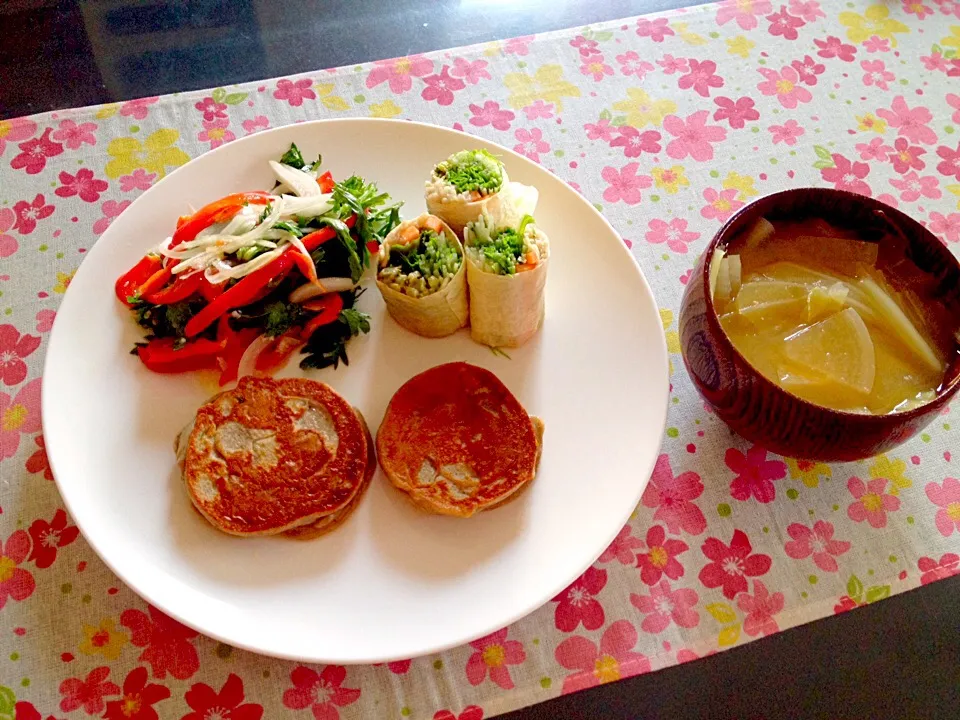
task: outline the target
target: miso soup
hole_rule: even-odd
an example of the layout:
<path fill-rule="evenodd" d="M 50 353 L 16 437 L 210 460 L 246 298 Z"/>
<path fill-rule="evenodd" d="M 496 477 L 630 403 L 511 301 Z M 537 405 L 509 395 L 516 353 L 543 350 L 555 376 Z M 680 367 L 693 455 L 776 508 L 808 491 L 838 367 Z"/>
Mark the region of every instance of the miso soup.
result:
<path fill-rule="evenodd" d="M 795 395 L 819 405 L 843 411 L 882 414 L 909 409 L 932 399 L 944 377 L 950 338 L 935 337 L 928 322 L 917 312 L 918 298 L 892 289 L 878 263 L 878 243 L 859 240 L 855 233 L 834 227 L 822 220 L 773 224 L 762 218 L 735 239 L 726 250 L 717 250 L 710 262 L 711 290 L 721 325 L 735 347 L 764 376 Z"/>

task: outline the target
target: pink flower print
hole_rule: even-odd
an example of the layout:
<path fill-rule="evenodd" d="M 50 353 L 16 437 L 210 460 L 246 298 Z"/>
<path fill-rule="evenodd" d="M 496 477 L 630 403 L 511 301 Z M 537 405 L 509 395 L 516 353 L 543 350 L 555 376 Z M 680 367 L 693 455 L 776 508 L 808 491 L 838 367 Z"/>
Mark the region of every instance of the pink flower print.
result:
<path fill-rule="evenodd" d="M 745 203 L 736 199 L 738 192 L 737 188 L 724 189 L 719 192 L 711 187 L 704 190 L 703 196 L 707 203 L 701 210 L 701 216 L 707 219 L 713 219 L 724 222 L 737 210 Z"/>
<path fill-rule="evenodd" d="M 610 147 L 622 147 L 626 157 L 638 157 L 644 152 L 652 154 L 660 153 L 661 147 L 659 141 L 662 136 L 658 131 L 650 130 L 642 132 L 631 126 L 626 125 L 619 128 L 619 136 L 610 142 Z"/>
<path fill-rule="evenodd" d="M 123 211 L 131 204 L 130 200 L 119 202 L 113 200 L 109 200 L 104 202 L 101 208 L 104 215 L 94 223 L 93 232 L 98 235 L 102 234 Z"/>
<path fill-rule="evenodd" d="M 434 715 L 432 720 L 483 720 L 483 711 L 481 707 L 474 705 L 468 705 L 459 715 L 455 715 L 452 711 L 445 709 L 437 711 Z"/>
<path fill-rule="evenodd" d="M 676 33 L 669 27 L 667 18 L 658 18 L 652 21 L 643 18 L 637 19 L 637 35 L 641 37 L 648 37 L 655 42 L 663 42 L 666 36 L 672 36 Z"/>
<path fill-rule="evenodd" d="M 532 104 L 523 108 L 523 110 L 528 120 L 532 121 L 538 119 L 548 119 L 554 117 L 554 105 L 538 99 Z"/>
<path fill-rule="evenodd" d="M 102 666 L 94 669 L 88 673 L 85 679 L 75 678 L 68 678 L 60 684 L 59 691 L 62 696 L 59 707 L 64 712 L 72 712 L 82 707 L 87 715 L 99 715 L 105 710 L 106 704 L 104 698 L 120 694 L 120 687 L 107 679 L 110 673 L 110 667 Z"/>
<path fill-rule="evenodd" d="M 689 69 L 689 61 L 685 58 L 675 58 L 670 54 L 665 54 L 662 60 L 658 60 L 657 63 L 662 69 L 664 74 L 671 75 L 675 73 L 686 73 Z"/>
<path fill-rule="evenodd" d="M 58 549 L 67 546 L 76 540 L 79 535 L 79 528 L 69 525 L 65 510 L 59 509 L 55 512 L 53 519 L 48 522 L 40 517 L 32 523 L 28 532 L 32 541 L 32 549 L 28 561 L 34 562 L 37 568 L 44 569 L 50 567 L 56 559 Z"/>
<path fill-rule="evenodd" d="M 758 26 L 757 15 L 765 15 L 773 10 L 769 0 L 725 0 L 717 5 L 718 9 L 716 20 L 719 25 L 723 25 L 733 19 L 742 30 L 752 30 Z"/>
<path fill-rule="evenodd" d="M 221 690 L 217 692 L 213 687 L 204 683 L 195 683 L 185 694 L 184 699 L 192 711 L 180 719 L 182 720 L 261 720 L 263 713 L 263 706 L 253 703 L 245 703 L 243 683 L 238 675 L 230 673 Z"/>
<path fill-rule="evenodd" d="M 551 601 L 558 603 L 555 612 L 555 625 L 557 629 L 566 632 L 573 632 L 582 621 L 585 630 L 596 630 L 604 624 L 605 617 L 603 608 L 596 598 L 607 582 L 607 571 L 591 567 Z"/>
<path fill-rule="evenodd" d="M 792 14 L 801 18 L 807 23 L 813 23 L 819 18 L 824 18 L 825 14 L 816 0 L 790 0 L 789 7 Z"/>
<path fill-rule="evenodd" d="M 667 539 L 663 527 L 654 524 L 648 531 L 646 537 L 647 551 L 637 554 L 637 566 L 640 570 L 641 580 L 648 585 L 653 585 L 659 582 L 664 575 L 672 580 L 676 580 L 683 576 L 685 570 L 676 557 L 688 550 L 689 546 L 684 541 L 673 539 Z"/>
<path fill-rule="evenodd" d="M 149 105 L 153 104 L 159 101 L 159 97 L 146 97 L 128 101 L 123 103 L 120 108 L 120 115 L 138 120 L 142 120 L 147 117 L 149 109 Z"/>
<path fill-rule="evenodd" d="M 616 56 L 616 60 L 620 66 L 621 73 L 626 76 L 635 75 L 638 81 L 643 79 L 645 75 L 655 69 L 654 65 L 641 59 L 639 55 L 633 51 L 629 51 L 626 53 Z"/>
<path fill-rule="evenodd" d="M 12 386 L 23 382 L 27 375 L 27 367 L 24 361 L 30 355 L 39 347 L 41 341 L 40 337 L 27 334 L 22 335 L 12 324 L 0 325 L 0 379 L 5 385 Z"/>
<path fill-rule="evenodd" d="M 301 665 L 294 669 L 290 676 L 293 687 L 285 689 L 282 697 L 283 705 L 290 709 L 298 710 L 310 708 L 315 720 L 339 720 L 340 715 L 338 709 L 356 702 L 361 694 L 361 689 L 342 687 L 346 677 L 346 670 L 343 666 L 328 665 L 318 674 L 315 670 Z"/>
<path fill-rule="evenodd" d="M 845 62 L 852 62 L 857 51 L 855 46 L 843 43 L 841 39 L 835 36 L 829 36 L 824 40 L 814 40 L 814 44 L 820 49 L 817 54 L 821 57 L 826 59 L 837 58 Z"/>
<path fill-rule="evenodd" d="M 892 149 L 890 146 L 885 145 L 882 137 L 875 137 L 868 143 L 860 143 L 856 145 L 856 149 L 860 154 L 860 158 L 866 161 L 875 160 L 883 162 L 887 160 Z"/>
<path fill-rule="evenodd" d="M 929 229 L 934 233 L 941 236 L 950 242 L 960 242 L 960 213 L 951 213 L 948 217 L 936 211 L 930 213 Z"/>
<path fill-rule="evenodd" d="M 789 109 L 794 109 L 801 103 L 811 102 L 812 96 L 810 91 L 798 84 L 800 80 L 799 73 L 792 66 L 784 66 L 780 73 L 770 68 L 757 68 L 766 80 L 756 86 L 764 96 L 769 96 L 775 95 L 782 106 Z"/>
<path fill-rule="evenodd" d="M 926 107 L 918 106 L 913 109 L 909 108 L 903 96 L 899 95 L 892 101 L 891 110 L 878 109 L 876 114 L 886 120 L 891 128 L 897 128 L 899 136 L 905 137 L 912 142 L 931 144 L 937 142 L 937 136 L 927 125 L 932 119 L 932 114 Z"/>
<path fill-rule="evenodd" d="M 35 580 L 31 573 L 18 565 L 25 561 L 30 550 L 31 542 L 28 533 L 23 530 L 15 530 L 5 542 L 0 544 L 0 610 L 4 607 L 8 599 L 20 602 L 26 599 L 35 591 Z"/>
<path fill-rule="evenodd" d="M 295 82 L 285 78 L 278 81 L 273 96 L 279 100 L 286 100 L 292 107 L 300 107 L 303 103 L 304 99 L 316 99 L 316 94 L 312 88 L 313 82 L 311 78 L 304 78 L 300 79 Z"/>
<path fill-rule="evenodd" d="M 781 6 L 779 11 L 765 17 L 771 23 L 767 31 L 774 36 L 781 36 L 787 40 L 796 40 L 798 37 L 797 29 L 804 26 L 805 22 L 802 18 L 796 17 L 789 14 L 785 6 Z"/>
<path fill-rule="evenodd" d="M 743 629 L 746 634 L 752 636 L 762 635 L 766 636 L 778 632 L 779 628 L 774 616 L 783 610 L 785 602 L 783 593 L 779 592 L 770 595 L 764 583 L 759 580 L 754 580 L 754 594 L 741 593 L 737 598 L 737 605 L 746 615 L 743 625 Z"/>
<path fill-rule="evenodd" d="M 768 131 L 772 132 L 772 140 L 774 145 L 782 142 L 789 146 L 795 145 L 799 137 L 805 134 L 805 130 L 798 124 L 796 120 L 790 119 L 783 126 L 773 125 L 768 127 Z"/>
<path fill-rule="evenodd" d="M 960 574 L 960 556 L 954 553 L 945 553 L 938 562 L 929 557 L 921 557 L 918 561 L 918 568 L 922 574 L 920 581 L 924 585 L 949 577 Z"/>
<path fill-rule="evenodd" d="M 648 224 L 649 229 L 645 236 L 647 242 L 655 244 L 666 242 L 669 248 L 677 253 L 684 254 L 688 252 L 688 244 L 694 241 L 700 237 L 700 233 L 687 231 L 688 220 L 680 218 L 672 218 L 668 224 L 665 220 L 656 219 L 650 220 Z M 664 172 L 672 172 L 668 170 Z"/>
<path fill-rule="evenodd" d="M 703 97 L 709 97 L 710 88 L 718 88 L 724 86 L 724 80 L 716 74 L 716 62 L 709 60 L 700 61 L 690 58 L 689 63 L 689 72 L 678 79 L 678 88 L 683 89 L 692 89 Z"/>
<path fill-rule="evenodd" d="M 46 218 L 53 214 L 55 206 L 46 204 L 45 197 L 43 194 L 37 194 L 32 202 L 20 201 L 14 204 L 13 211 L 16 217 L 14 228 L 22 235 L 26 235 L 32 233 L 36 227 L 38 221 Z"/>
<path fill-rule="evenodd" d="M 28 139 L 36 132 L 38 126 L 34 121 L 24 117 L 7 120 L 0 120 L 0 156 L 4 153 L 7 142 L 15 142 Z"/>
<path fill-rule="evenodd" d="M 138 658 L 139 662 L 150 664 L 154 677 L 161 679 L 165 678 L 168 672 L 175 678 L 181 680 L 189 678 L 199 670 L 199 657 L 196 649 L 192 642 L 199 634 L 195 631 L 190 629 L 166 615 L 150 604 L 147 613 L 132 608 L 120 614 L 120 623 L 131 631 L 131 644 L 144 649 Z"/>
<path fill-rule="evenodd" d="M 63 143 L 68 149 L 75 150 L 79 149 L 83 144 L 88 144 L 92 146 L 96 144 L 96 139 L 94 133 L 98 126 L 94 123 L 90 122 L 84 122 L 79 125 L 71 119 L 66 119 L 60 122 L 57 131 L 53 132 L 51 136 L 53 140 Z"/>
<path fill-rule="evenodd" d="M 211 150 L 237 138 L 232 131 L 228 129 L 229 123 L 229 118 L 220 118 L 211 121 L 203 120 L 202 123 L 204 129 L 197 135 L 199 142 L 209 142 Z"/>
<path fill-rule="evenodd" d="M 14 254 L 19 248 L 19 243 L 13 236 L 6 233 L 14 228 L 17 220 L 17 215 L 9 208 L 0 208 L 0 258 L 8 257 Z"/>
<path fill-rule="evenodd" d="M 678 627 L 691 628 L 699 624 L 699 614 L 694 608 L 699 599 L 698 593 L 694 590 L 686 588 L 671 589 L 669 581 L 664 579 L 658 584 L 650 587 L 650 595 L 630 594 L 630 602 L 645 615 L 640 627 L 647 633 L 655 634 L 664 631 L 673 621 Z"/>
<path fill-rule="evenodd" d="M 901 191 L 900 200 L 908 202 L 912 202 L 924 197 L 931 199 L 939 199 L 942 195 L 937 178 L 933 176 L 920 177 L 916 172 L 912 172 L 899 179 L 891 179 L 890 184 Z"/>
<path fill-rule="evenodd" d="M 636 550 L 643 546 L 643 541 L 632 535 L 632 528 L 628 523 L 621 530 L 615 539 L 607 549 L 601 555 L 598 561 L 602 563 L 606 563 L 615 559 L 624 565 L 633 565 L 636 559 Z"/>
<path fill-rule="evenodd" d="M 743 97 L 735 101 L 726 97 L 718 97 L 713 101 L 719 106 L 712 117 L 716 121 L 727 120 L 733 129 L 742 129 L 747 121 L 754 121 L 759 119 L 760 115 L 756 109 L 754 99 L 747 97 Z"/>
<path fill-rule="evenodd" d="M 212 97 L 207 96 L 194 104 L 195 109 L 203 114 L 203 120 L 208 121 L 212 121 L 221 118 L 226 118 L 227 104 L 215 101 Z"/>
<path fill-rule="evenodd" d="M 896 496 L 884 492 L 888 479 L 878 478 L 871 480 L 866 484 L 858 477 L 852 477 L 848 480 L 847 487 L 855 501 L 848 506 L 847 515 L 856 522 L 867 520 L 873 528 L 881 528 L 886 527 L 887 521 L 886 513 L 898 510 L 900 506 L 900 501 Z"/>
<path fill-rule="evenodd" d="M 476 85 L 483 79 L 491 79 L 491 75 L 487 69 L 488 63 L 486 60 L 480 59 L 473 61 L 469 61 L 461 57 L 454 58 L 454 64 L 450 74 L 456 77 L 462 78 L 468 83 L 472 85 Z"/>
<path fill-rule="evenodd" d="M 652 186 L 652 179 L 648 176 L 637 176 L 636 173 L 639 167 L 638 163 L 634 162 L 626 165 L 620 170 L 610 166 L 604 167 L 600 176 L 610 185 L 603 193 L 604 200 L 611 203 L 622 201 L 629 205 L 639 204 L 641 197 L 640 189 Z"/>
<path fill-rule="evenodd" d="M 596 82 L 603 80 L 605 76 L 609 76 L 614 74 L 612 67 L 604 62 L 603 55 L 597 55 L 586 59 L 580 68 L 580 72 L 584 75 L 591 75 Z"/>
<path fill-rule="evenodd" d="M 940 508 L 935 515 L 935 525 L 942 536 L 949 537 L 955 530 L 960 531 L 960 480 L 950 477 L 946 477 L 941 486 L 934 482 L 926 485 L 925 492 L 929 500 Z"/>
<path fill-rule="evenodd" d="M 473 115 L 470 120 L 470 124 L 479 127 L 490 125 L 495 129 L 503 131 L 510 129 L 511 121 L 515 119 L 515 114 L 508 110 L 501 108 L 498 102 L 488 100 L 484 102 L 483 107 L 470 103 L 469 108 Z"/>
<path fill-rule="evenodd" d="M 891 49 L 889 39 L 879 37 L 875 35 L 863 42 L 864 48 L 869 52 L 887 52 Z"/>
<path fill-rule="evenodd" d="M 947 72 L 949 66 L 946 60 L 941 53 L 935 52 L 928 56 L 920 56 L 920 59 L 926 69 L 932 71 L 938 71 Z"/>
<path fill-rule="evenodd" d="M 611 125 L 609 119 L 600 119 L 597 124 L 586 123 L 584 126 L 588 139 L 593 140 L 599 139 L 609 143 L 612 140 L 617 132 L 617 128 Z"/>
<path fill-rule="evenodd" d="M 30 434 L 39 432 L 41 428 L 40 411 L 40 400 L 41 380 L 37 378 L 22 386 L 13 398 L 0 391 L 0 460 L 12 457 L 16 452 L 19 446 L 21 434 Z"/>
<path fill-rule="evenodd" d="M 46 452 L 44 439 L 42 435 L 38 435 L 33 439 L 38 448 L 27 460 L 25 464 L 26 470 L 31 473 L 43 473 L 43 477 L 48 481 L 52 481 L 53 477 Z"/>
<path fill-rule="evenodd" d="M 825 572 L 838 572 L 838 565 L 835 557 L 845 553 L 852 547 L 850 542 L 833 540 L 834 528 L 832 523 L 820 520 L 815 522 L 812 529 L 798 523 L 793 523 L 787 527 L 787 532 L 792 539 L 785 544 L 784 548 L 787 555 L 795 560 L 801 560 L 812 556 L 816 566 Z"/>
<path fill-rule="evenodd" d="M 825 65 L 817 62 L 812 56 L 807 55 L 801 60 L 795 60 L 791 62 L 791 65 L 798 74 L 800 81 L 807 85 L 812 86 L 816 85 L 817 81 L 817 76 L 825 72 Z"/>
<path fill-rule="evenodd" d="M 63 150 L 63 145 L 52 141 L 50 137 L 53 131 L 48 127 L 39 138 L 35 138 L 19 144 L 21 153 L 14 157 L 10 164 L 13 169 L 24 169 L 27 174 L 34 175 L 40 173 L 44 168 L 48 158 L 61 154 Z"/>
<path fill-rule="evenodd" d="M 833 153 L 832 158 L 835 164 L 834 168 L 826 168 L 821 170 L 821 175 L 824 180 L 833 184 L 836 189 L 845 190 L 867 196 L 871 196 L 870 186 L 862 180 L 869 174 L 870 168 L 866 163 L 852 162 L 838 153 Z"/>
<path fill-rule="evenodd" d="M 926 154 L 926 149 L 916 146 L 910 146 L 909 141 L 905 138 L 897 138 L 894 143 L 893 150 L 890 154 L 889 158 L 893 165 L 895 171 L 902 174 L 907 172 L 912 169 L 917 170 L 923 170 L 925 167 L 925 163 L 919 156 Z"/>
<path fill-rule="evenodd" d="M 656 509 L 653 516 L 653 521 L 664 523 L 671 534 L 678 534 L 682 531 L 697 536 L 704 531 L 707 523 L 702 511 L 692 502 L 703 493 L 704 487 L 699 475 L 691 470 L 674 477 L 668 454 L 661 454 L 658 458 L 650 481 L 642 497 L 644 507 Z"/>
<path fill-rule="evenodd" d="M 142 191 L 149 189 L 154 181 L 157 177 L 157 173 L 149 173 L 142 168 L 138 168 L 132 174 L 119 177 L 120 187 L 123 192 Z"/>
<path fill-rule="evenodd" d="M 530 35 L 528 36 L 524 36 L 512 38 L 506 41 L 503 50 L 505 54 L 513 54 L 522 56 L 526 56 L 529 52 L 529 44 L 535 37 L 535 35 Z"/>
<path fill-rule="evenodd" d="M 945 97 L 946 101 L 955 111 L 952 116 L 953 122 L 960 123 L 960 96 L 949 92 Z"/>
<path fill-rule="evenodd" d="M 571 46 L 577 49 L 581 58 L 589 58 L 595 55 L 601 55 L 598 42 L 594 40 L 585 38 L 583 35 L 577 35 L 570 43 Z"/>
<path fill-rule="evenodd" d="M 567 694 L 651 671 L 650 661 L 643 654 L 632 652 L 638 640 L 636 629 L 629 621 L 621 619 L 611 624 L 600 637 L 599 648 L 593 641 L 581 636 L 573 636 L 562 641 L 555 649 L 555 659 L 559 665 L 575 672 L 564 679 L 561 694 Z"/>
<path fill-rule="evenodd" d="M 64 171 L 59 174 L 61 186 L 54 191 L 56 195 L 63 198 L 75 196 L 79 196 L 82 201 L 92 203 L 98 201 L 101 193 L 109 188 L 107 182 L 95 178 L 92 171 L 86 168 L 80 168 L 75 176 Z"/>
<path fill-rule="evenodd" d="M 422 78 L 426 85 L 421 94 L 422 99 L 429 101 L 435 101 L 442 106 L 447 106 L 453 104 L 454 92 L 461 90 L 465 87 L 465 83 L 461 80 L 450 75 L 450 66 L 444 65 L 439 73 Z"/>
<path fill-rule="evenodd" d="M 706 587 L 711 589 L 721 587 L 725 597 L 732 600 L 737 594 L 748 590 L 747 577 L 756 577 L 766 574 L 772 565 L 772 559 L 766 554 L 752 554 L 752 546 L 746 534 L 738 529 L 733 532 L 731 544 L 727 546 L 717 538 L 708 538 L 701 548 L 703 553 L 711 562 L 704 566 L 699 573 L 699 580 Z"/>
<path fill-rule="evenodd" d="M 519 141 L 514 147 L 514 151 L 527 157 L 535 162 L 540 162 L 540 153 L 547 153 L 550 149 L 550 145 L 542 138 L 542 131 L 538 128 L 534 128 L 529 131 L 523 128 L 518 128 L 515 132 L 515 139 Z"/>
<path fill-rule="evenodd" d="M 946 146 L 939 146 L 936 151 L 941 160 L 937 166 L 937 171 L 942 174 L 948 177 L 955 177 L 960 181 L 960 143 L 958 143 L 957 148 L 953 150 Z"/>
<path fill-rule="evenodd" d="M 886 91 L 889 89 L 888 83 L 894 81 L 895 75 L 887 70 L 885 64 L 882 60 L 875 60 L 873 61 L 862 61 L 861 66 L 865 73 L 863 77 L 863 82 L 865 86 L 875 86 L 880 89 Z"/>
<path fill-rule="evenodd" d="M 899 204 L 896 198 L 889 194 L 885 193 L 877 196 L 876 199 L 881 202 L 893 208 L 897 208 Z"/>
<path fill-rule="evenodd" d="M 511 689 L 515 686 L 509 670 L 510 665 L 522 664 L 527 658 L 522 645 L 519 641 L 506 639 L 509 629 L 505 628 L 468 644 L 476 650 L 468 660 L 465 670 L 468 681 L 475 686 L 483 682 L 488 673 L 492 681 L 503 689 Z"/>
<path fill-rule="evenodd" d="M 913 0 L 903 0 L 902 7 L 903 11 L 908 14 L 915 14 L 918 20 L 922 20 L 927 16 L 933 14 L 933 10 L 920 2 L 917 2 Z"/>
<path fill-rule="evenodd" d="M 933 0 L 939 7 L 941 14 L 948 16 L 953 15 L 958 19 L 960 19 L 960 2 L 956 2 L 956 0 Z"/>
<path fill-rule="evenodd" d="M 386 60 L 376 61 L 366 80 L 366 86 L 371 89 L 384 82 L 388 82 L 389 89 L 395 94 L 401 94 L 411 90 L 413 77 L 423 77 L 429 75 L 433 70 L 433 61 L 421 55 L 412 56 Z"/>
<path fill-rule="evenodd" d="M 779 460 L 767 460 L 767 451 L 763 448 L 755 445 L 749 449 L 745 455 L 733 448 L 726 450 L 725 463 L 730 470 L 737 474 L 730 486 L 731 496 L 743 502 L 752 496 L 760 503 L 769 503 L 775 498 L 776 492 L 773 482 L 785 477 L 787 469 L 785 463 Z"/>
<path fill-rule="evenodd" d="M 666 152 L 670 157 L 678 160 L 690 156 L 695 160 L 701 162 L 712 160 L 714 155 L 711 143 L 720 142 L 726 138 L 726 130 L 719 125 L 706 126 L 710 114 L 708 110 L 701 110 L 690 115 L 684 120 L 675 115 L 670 115 L 664 118 L 663 125 L 666 131 L 675 137 L 666 147 Z"/>
<path fill-rule="evenodd" d="M 250 135 L 270 127 L 269 119 L 263 115 L 259 115 L 251 119 L 244 120 L 240 123 L 244 129 L 246 135 Z"/>

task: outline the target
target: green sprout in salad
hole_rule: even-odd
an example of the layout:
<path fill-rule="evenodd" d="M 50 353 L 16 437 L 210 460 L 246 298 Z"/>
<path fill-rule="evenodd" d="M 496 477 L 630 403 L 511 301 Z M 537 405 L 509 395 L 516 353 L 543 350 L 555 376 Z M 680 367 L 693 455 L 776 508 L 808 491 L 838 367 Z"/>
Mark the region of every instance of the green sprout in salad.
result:
<path fill-rule="evenodd" d="M 460 268 L 462 257 L 456 246 L 451 243 L 446 236 L 429 229 L 423 229 L 415 240 L 404 245 L 395 245 L 391 247 L 387 267 L 380 270 L 379 279 L 394 290 L 412 297 L 422 297 L 435 293 L 447 285 Z"/>
<path fill-rule="evenodd" d="M 497 158 L 484 149 L 459 151 L 434 167 L 434 176 L 450 183 L 456 190 L 458 194 L 475 192 L 482 196 L 493 194 L 499 191 L 503 183 L 503 166 Z"/>
<path fill-rule="evenodd" d="M 525 215 L 517 228 L 496 228 L 483 217 L 470 224 L 467 243 L 473 257 L 480 262 L 486 271 L 503 275 L 514 275 L 517 271 L 517 265 L 523 263 L 528 247 L 526 236 L 528 226 L 533 226 L 535 221 L 531 215 Z"/>

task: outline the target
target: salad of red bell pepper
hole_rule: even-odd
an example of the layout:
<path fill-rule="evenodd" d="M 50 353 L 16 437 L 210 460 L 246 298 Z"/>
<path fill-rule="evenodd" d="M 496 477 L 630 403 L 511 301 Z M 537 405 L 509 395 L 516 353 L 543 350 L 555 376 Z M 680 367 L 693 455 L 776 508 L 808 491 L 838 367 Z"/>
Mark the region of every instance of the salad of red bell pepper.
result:
<path fill-rule="evenodd" d="M 301 368 L 316 368 L 348 363 L 345 346 L 352 337 L 369 331 L 369 317 L 355 307 L 360 277 L 384 237 L 399 223 L 398 207 L 373 184 L 355 176 L 337 183 L 329 171 L 320 173 L 320 159 L 308 165 L 295 144 L 275 163 L 269 163 L 278 181 L 273 190 L 237 192 L 206 204 L 193 214 L 177 218 L 172 234 L 115 281 L 115 293 L 148 333 L 133 351 L 150 371 L 166 373 L 219 369 L 221 386 L 236 379 L 243 356 L 259 336 L 266 336 L 253 367 L 267 373 L 281 366 L 297 348 L 302 353 Z"/>

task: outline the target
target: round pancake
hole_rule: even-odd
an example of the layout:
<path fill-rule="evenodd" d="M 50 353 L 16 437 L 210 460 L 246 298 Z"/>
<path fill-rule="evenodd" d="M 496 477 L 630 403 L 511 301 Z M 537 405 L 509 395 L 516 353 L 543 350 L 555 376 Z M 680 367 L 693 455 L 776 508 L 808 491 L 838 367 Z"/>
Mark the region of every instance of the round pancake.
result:
<path fill-rule="evenodd" d="M 274 534 L 318 520 L 345 507 L 360 490 L 368 463 L 369 448 L 364 428 L 353 409 L 341 396 L 324 384 L 304 379 L 273 380 L 268 378 L 243 377 L 235 389 L 219 394 L 199 409 L 184 452 L 183 479 L 194 506 L 217 528 L 234 535 L 249 536 Z"/>
<path fill-rule="evenodd" d="M 492 372 L 466 363 L 449 363 L 428 370 L 405 383 L 391 399 L 377 435 L 377 448 L 380 464 L 389 480 L 418 506 L 435 513 L 466 517 L 505 500 L 534 478 L 539 452 L 534 423 L 519 402 Z"/>
<path fill-rule="evenodd" d="M 327 534 L 339 527 L 347 520 L 359 504 L 368 487 L 375 473 L 377 464 L 375 449 L 372 437 L 365 420 L 359 410 L 354 409 L 363 427 L 368 449 L 367 464 L 361 484 L 354 496 L 344 507 L 309 524 L 302 525 L 285 531 L 283 535 L 299 540 L 311 540 Z"/>

